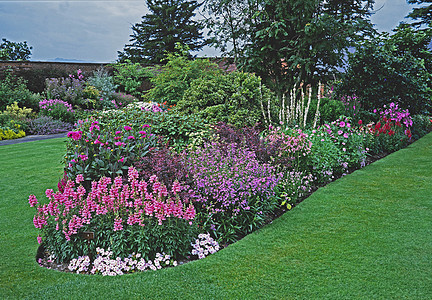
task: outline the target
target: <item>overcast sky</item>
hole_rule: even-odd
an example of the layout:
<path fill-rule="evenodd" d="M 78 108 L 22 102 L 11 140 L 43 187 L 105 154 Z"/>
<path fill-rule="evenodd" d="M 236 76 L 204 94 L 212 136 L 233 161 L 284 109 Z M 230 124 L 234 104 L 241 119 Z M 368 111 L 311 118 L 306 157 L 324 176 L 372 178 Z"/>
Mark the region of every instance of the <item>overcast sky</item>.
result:
<path fill-rule="evenodd" d="M 114 62 L 117 57 L 117 51 L 122 50 L 125 44 L 129 41 L 132 25 L 139 22 L 148 11 L 144 0 L 119 0 L 115 1 L 99 0 L 74 0 L 70 1 L 48 0 L 43 1 L 29 0 L 24 1 L 14 0 L 0 0 L 0 38 L 5 38 L 13 42 L 27 41 L 29 45 L 33 46 L 31 60 L 40 61 L 50 61 L 56 58 L 75 59 L 84 61 L 101 62 Z M 402 21 L 408 21 L 404 17 L 410 12 L 413 6 L 407 4 L 405 0 L 376 0 L 375 8 L 376 12 L 371 19 L 379 31 L 390 31 Z M 218 52 L 207 48 L 199 53 L 200 56 L 213 56 Z"/>

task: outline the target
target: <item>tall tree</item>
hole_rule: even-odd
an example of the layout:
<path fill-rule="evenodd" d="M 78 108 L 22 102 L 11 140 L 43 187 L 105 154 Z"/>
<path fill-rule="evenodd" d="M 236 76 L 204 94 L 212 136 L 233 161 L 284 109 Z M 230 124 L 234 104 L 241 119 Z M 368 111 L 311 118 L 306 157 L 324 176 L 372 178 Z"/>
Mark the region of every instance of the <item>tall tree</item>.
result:
<path fill-rule="evenodd" d="M 167 52 L 176 52 L 175 46 L 177 42 L 188 46 L 192 51 L 201 49 L 205 44 L 202 33 L 203 25 L 193 19 L 195 12 L 200 5 L 197 1 L 177 0 L 148 0 L 147 5 L 151 13 L 142 17 L 142 21 L 132 26 L 133 34 L 131 35 L 130 44 L 125 45 L 123 52 L 118 51 L 119 57 L 119 61 L 123 62 L 127 59 L 133 62 L 146 63 L 150 64 L 159 63 L 163 60 Z"/>
<path fill-rule="evenodd" d="M 413 9 L 411 13 L 409 13 L 407 17 L 411 18 L 414 20 L 420 20 L 418 21 L 413 23 L 413 25 L 421 26 L 422 25 L 427 25 L 427 26 L 431 25 L 432 21 L 432 4 L 430 4 L 430 5 L 418 7 Z M 412 4 L 419 4 L 432 3 L 432 0 L 407 0 L 407 3 Z"/>
<path fill-rule="evenodd" d="M 8 41 L 7 39 L 3 38 L 1 43 L 0 46 L 0 60 L 9 60 L 13 61 L 20 60 L 27 60 L 30 58 L 31 52 L 32 47 L 28 46 L 26 41 L 22 42 L 16 42 Z"/>
<path fill-rule="evenodd" d="M 244 67 L 248 70 L 253 71 L 264 78 L 266 82 L 280 97 L 296 84 L 302 83 L 312 83 L 320 77 L 335 71 L 344 64 L 344 58 L 348 48 L 366 36 L 374 33 L 373 27 L 368 18 L 369 12 L 373 5 L 374 0 L 293 0 L 289 1 L 267 0 L 262 0 L 259 5 L 263 8 L 254 15 L 256 26 L 249 42 L 245 47 L 244 58 Z"/>
<path fill-rule="evenodd" d="M 250 41 L 250 34 L 254 27 L 254 13 L 260 9 L 260 2 L 253 0 L 204 0 L 204 10 L 206 13 L 206 25 L 209 30 L 209 36 L 212 36 L 211 44 L 222 51 L 224 55 L 228 55 L 236 61 L 243 52 L 245 44 Z"/>

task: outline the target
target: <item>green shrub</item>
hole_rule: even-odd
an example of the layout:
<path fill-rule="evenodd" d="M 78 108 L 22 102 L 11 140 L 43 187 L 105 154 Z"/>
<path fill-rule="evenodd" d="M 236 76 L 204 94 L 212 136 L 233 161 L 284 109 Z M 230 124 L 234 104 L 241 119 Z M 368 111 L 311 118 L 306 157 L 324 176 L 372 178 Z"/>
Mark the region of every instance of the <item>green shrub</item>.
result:
<path fill-rule="evenodd" d="M 6 73 L 5 78 L 0 81 L 0 111 L 3 111 L 6 107 L 6 106 L 16 102 L 21 106 L 25 106 L 29 107 L 34 108 L 33 98 L 33 94 L 27 89 L 25 80 L 19 77 L 13 75 L 11 70 L 7 70 Z"/>
<path fill-rule="evenodd" d="M 264 124 L 263 115 L 261 104 L 267 105 L 267 98 L 274 99 L 273 95 L 266 87 L 261 84 L 261 79 L 253 74 L 235 71 L 231 73 L 221 73 L 217 76 L 197 79 L 191 82 L 190 88 L 185 91 L 182 99 L 177 104 L 176 109 L 184 114 L 189 114 L 194 113 L 198 114 L 210 123 L 222 122 L 234 125 L 238 128 L 249 126 L 251 127 L 258 123 Z"/>
<path fill-rule="evenodd" d="M 103 99 L 102 102 L 103 107 L 114 107 L 110 101 L 112 100 L 112 96 L 118 86 L 114 84 L 114 78 L 108 74 L 108 72 L 102 68 L 100 68 L 96 71 L 94 71 L 93 76 L 89 77 L 86 81 L 87 87 L 92 86 L 100 92 L 97 97 L 101 97 Z M 94 95 L 92 95 L 92 96 L 94 100 Z"/>
<path fill-rule="evenodd" d="M 149 68 L 145 68 L 138 63 L 133 63 L 129 60 L 125 60 L 127 61 L 123 63 L 118 63 L 111 65 L 114 69 L 114 83 L 119 86 L 120 89 L 136 97 L 141 97 L 143 91 L 147 90 L 150 86 L 149 80 L 153 75 Z"/>
<path fill-rule="evenodd" d="M 189 60 L 184 52 L 182 56 L 182 54 L 171 53 L 167 55 L 167 61 L 166 65 L 160 67 L 154 71 L 154 75 L 150 80 L 153 86 L 144 96 L 144 100 L 161 103 L 165 102 L 169 105 L 175 105 L 183 98 L 183 94 L 190 88 L 192 82 L 197 79 L 209 79 L 220 76 L 223 72 L 216 64 L 211 62 L 207 59 L 201 59 Z"/>
<path fill-rule="evenodd" d="M 338 118 L 345 113 L 345 108 L 343 104 L 340 100 L 332 98 L 324 97 L 320 99 L 319 114 L 319 121 L 318 125 L 320 125 L 334 121 Z M 310 107 L 311 108 L 308 113 L 308 120 L 314 120 L 316 112 L 317 103 L 318 101 L 316 97 L 312 97 Z"/>

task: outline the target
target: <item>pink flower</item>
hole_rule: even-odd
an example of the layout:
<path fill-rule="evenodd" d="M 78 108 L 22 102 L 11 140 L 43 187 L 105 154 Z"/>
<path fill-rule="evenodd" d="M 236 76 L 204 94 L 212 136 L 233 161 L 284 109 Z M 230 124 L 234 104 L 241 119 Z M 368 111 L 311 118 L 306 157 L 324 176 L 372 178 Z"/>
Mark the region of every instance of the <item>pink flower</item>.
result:
<path fill-rule="evenodd" d="M 120 218 L 116 218 L 114 221 L 114 231 L 118 231 L 123 230 L 123 227 L 121 223 L 122 223 L 122 219 Z"/>
<path fill-rule="evenodd" d="M 79 183 L 84 181 L 84 179 L 83 174 L 78 174 L 76 178 L 76 183 L 79 184 Z"/>
<path fill-rule="evenodd" d="M 145 124 L 141 126 L 143 127 L 141 128 L 147 128 L 145 127 L 149 128 L 151 126 L 147 124 Z"/>
<path fill-rule="evenodd" d="M 119 141 L 114 143 L 116 146 L 121 146 L 122 144 L 123 143 Z"/>
<path fill-rule="evenodd" d="M 124 129 L 128 131 L 133 129 L 131 128 L 133 127 L 131 127 L 127 125 L 123 127 L 125 128 Z"/>
<path fill-rule="evenodd" d="M 134 136 L 128 136 L 128 138 L 129 140 L 134 139 L 135 139 Z"/>
<path fill-rule="evenodd" d="M 37 240 L 38 244 L 41 244 L 42 242 L 42 236 L 41 238 L 38 234 Z"/>
<path fill-rule="evenodd" d="M 82 154 L 78 156 L 84 161 L 88 159 L 88 157 L 89 156 L 85 155 Z"/>
<path fill-rule="evenodd" d="M 340 127 L 345 127 L 345 125 L 346 125 L 344 121 L 341 121 L 339 124 Z"/>
<path fill-rule="evenodd" d="M 146 132 L 144 131 L 140 131 L 138 132 L 142 135 L 146 135 Z"/>
<path fill-rule="evenodd" d="M 71 138 L 75 140 L 77 140 L 81 139 L 82 135 L 82 131 L 70 131 L 72 132 L 68 132 L 67 137 Z"/>
<path fill-rule="evenodd" d="M 344 136 L 344 138 L 348 138 L 349 137 L 348 133 L 346 133 L 342 136 Z"/>
<path fill-rule="evenodd" d="M 122 157 L 122 158 L 117 161 L 119 162 L 124 162 L 124 157 Z"/>
<path fill-rule="evenodd" d="M 343 133 L 343 131 L 339 130 L 338 133 L 340 135 L 344 134 Z"/>
<path fill-rule="evenodd" d="M 123 132 L 119 131 L 116 131 L 115 134 L 117 135 L 119 135 Z"/>
<path fill-rule="evenodd" d="M 30 207 L 33 207 L 38 204 L 38 201 L 35 195 L 30 195 L 29 198 L 29 203 Z"/>

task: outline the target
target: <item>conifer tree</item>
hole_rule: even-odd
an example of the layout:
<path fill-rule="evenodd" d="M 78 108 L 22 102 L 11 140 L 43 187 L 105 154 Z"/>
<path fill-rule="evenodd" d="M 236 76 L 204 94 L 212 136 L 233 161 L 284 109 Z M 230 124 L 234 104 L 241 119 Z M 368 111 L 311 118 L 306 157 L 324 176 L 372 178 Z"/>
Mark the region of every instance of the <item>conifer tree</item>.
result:
<path fill-rule="evenodd" d="M 432 4 L 428 5 L 424 5 L 420 7 L 414 8 L 413 10 L 407 17 L 411 18 L 415 20 L 420 20 L 412 24 L 415 25 L 426 25 L 430 26 L 432 22 Z M 408 0 L 406 1 L 410 4 L 419 4 L 432 3 L 432 0 Z"/>
<path fill-rule="evenodd" d="M 205 42 L 201 31 L 203 27 L 199 22 L 193 19 L 195 12 L 201 4 L 194 0 L 190 1 L 184 0 L 148 0 L 147 3 L 150 13 L 142 17 L 142 21 L 132 26 L 133 34 L 131 35 L 130 44 L 125 45 L 123 52 L 118 51 L 119 57 L 119 61 L 123 62 L 128 59 L 135 63 L 153 64 L 161 62 L 166 55 L 167 52 L 172 53 L 176 52 L 175 43 L 180 43 L 189 47 L 191 51 L 198 50 L 204 46 Z"/>

